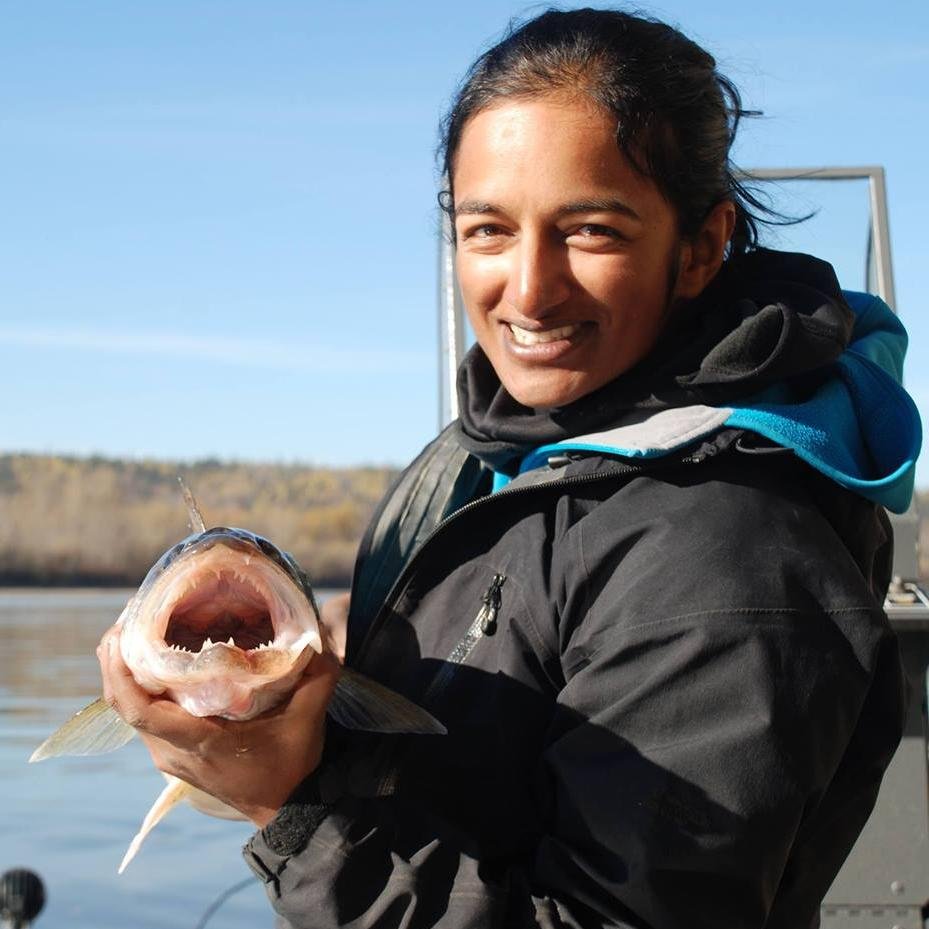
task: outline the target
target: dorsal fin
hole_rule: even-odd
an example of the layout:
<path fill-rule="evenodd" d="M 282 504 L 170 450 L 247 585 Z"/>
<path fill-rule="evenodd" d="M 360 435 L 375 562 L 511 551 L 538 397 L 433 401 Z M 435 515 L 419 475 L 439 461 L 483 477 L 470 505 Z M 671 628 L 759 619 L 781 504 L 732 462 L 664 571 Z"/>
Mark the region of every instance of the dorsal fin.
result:
<path fill-rule="evenodd" d="M 200 509 L 191 491 L 182 477 L 178 476 L 177 480 L 181 488 L 185 504 L 187 508 L 190 526 L 191 530 L 196 533 L 203 533 L 206 528 Z"/>

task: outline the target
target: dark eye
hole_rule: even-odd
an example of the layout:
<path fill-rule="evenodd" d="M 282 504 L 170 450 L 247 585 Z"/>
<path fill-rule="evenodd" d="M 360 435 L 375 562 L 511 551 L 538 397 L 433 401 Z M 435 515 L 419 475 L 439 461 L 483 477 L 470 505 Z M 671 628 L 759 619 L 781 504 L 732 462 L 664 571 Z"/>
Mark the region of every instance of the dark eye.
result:
<path fill-rule="evenodd" d="M 161 567 L 165 568 L 175 560 L 187 546 L 185 540 L 176 544 L 164 554 L 160 560 Z"/>
<path fill-rule="evenodd" d="M 279 551 L 273 544 L 263 537 L 255 535 L 254 537 L 254 541 L 262 552 L 264 554 L 275 562 L 278 562 L 282 559 Z"/>
<path fill-rule="evenodd" d="M 598 237 L 605 237 L 613 239 L 621 238 L 620 234 L 614 229 L 610 227 L 602 225 L 589 223 L 581 226 L 571 234 L 589 238 Z"/>
<path fill-rule="evenodd" d="M 503 228 L 497 225 L 490 223 L 487 223 L 464 230 L 462 238 L 467 239 L 488 240 L 504 234 Z"/>

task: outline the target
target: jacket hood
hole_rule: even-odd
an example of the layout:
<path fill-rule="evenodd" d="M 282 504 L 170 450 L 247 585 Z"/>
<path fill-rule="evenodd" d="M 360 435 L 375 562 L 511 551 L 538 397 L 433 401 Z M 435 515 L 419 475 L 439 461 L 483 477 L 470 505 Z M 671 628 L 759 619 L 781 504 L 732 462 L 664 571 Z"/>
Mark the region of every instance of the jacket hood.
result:
<path fill-rule="evenodd" d="M 664 455 L 723 426 L 747 428 L 781 444 L 839 483 L 897 511 L 905 510 L 910 501 L 921 434 L 916 406 L 900 386 L 907 334 L 895 316 L 877 297 L 843 292 L 830 265 L 809 256 L 758 249 L 723 270 L 698 299 L 682 307 L 646 360 L 602 388 L 561 409 L 535 410 L 522 406 L 507 394 L 479 346 L 472 347 L 459 370 L 459 442 L 494 470 L 509 477 L 545 462 L 549 454 L 575 449 L 639 457 Z"/>

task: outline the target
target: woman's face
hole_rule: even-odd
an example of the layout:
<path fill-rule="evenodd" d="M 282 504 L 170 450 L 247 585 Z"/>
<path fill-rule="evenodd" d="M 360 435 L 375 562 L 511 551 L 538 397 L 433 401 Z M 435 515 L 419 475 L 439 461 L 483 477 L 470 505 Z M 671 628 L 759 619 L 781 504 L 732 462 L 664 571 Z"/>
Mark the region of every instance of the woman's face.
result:
<path fill-rule="evenodd" d="M 453 180 L 458 278 L 467 313 L 478 340 L 507 391 L 523 405 L 538 408 L 561 407 L 597 389 L 635 365 L 654 345 L 673 302 L 681 296 L 677 274 L 690 246 L 679 237 L 675 213 L 652 181 L 639 175 L 620 152 L 615 137 L 615 118 L 592 103 L 553 94 L 530 100 L 504 102 L 479 112 L 466 123 L 455 159 Z"/>

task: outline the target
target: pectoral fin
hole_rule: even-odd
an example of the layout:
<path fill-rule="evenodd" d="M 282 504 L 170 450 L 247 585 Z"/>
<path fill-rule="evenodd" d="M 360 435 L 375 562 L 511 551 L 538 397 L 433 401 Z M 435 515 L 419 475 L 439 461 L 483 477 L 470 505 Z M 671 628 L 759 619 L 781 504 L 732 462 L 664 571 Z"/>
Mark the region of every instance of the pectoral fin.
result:
<path fill-rule="evenodd" d="M 121 747 L 130 741 L 135 734 L 135 730 L 125 722 L 101 697 L 82 709 L 45 740 L 33 753 L 29 759 L 30 763 L 61 755 L 90 755 L 106 753 Z"/>
<path fill-rule="evenodd" d="M 409 700 L 375 681 L 348 668 L 343 668 L 328 710 L 333 719 L 347 728 L 377 732 L 400 733 L 445 734 L 447 729 L 429 713 Z"/>
<path fill-rule="evenodd" d="M 188 796 L 194 789 L 184 781 L 172 776 L 167 776 L 168 783 L 147 814 L 138 833 L 132 840 L 118 869 L 118 874 L 122 874 L 125 869 L 137 853 L 146 836 L 171 809 Z"/>

